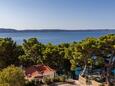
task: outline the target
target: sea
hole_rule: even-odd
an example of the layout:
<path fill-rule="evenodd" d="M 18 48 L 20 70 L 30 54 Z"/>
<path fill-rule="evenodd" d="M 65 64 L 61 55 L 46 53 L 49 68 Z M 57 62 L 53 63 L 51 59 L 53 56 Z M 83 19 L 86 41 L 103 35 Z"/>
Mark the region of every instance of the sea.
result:
<path fill-rule="evenodd" d="M 22 44 L 24 39 L 35 38 L 37 38 L 39 42 L 46 44 L 48 43 L 57 44 L 64 43 L 68 43 L 76 41 L 77 42 L 82 40 L 88 37 L 93 37 L 97 38 L 104 35 L 111 34 L 115 34 L 115 30 L 82 30 L 82 31 L 80 30 L 76 31 L 78 30 L 64 31 L 52 31 L 48 30 L 50 31 L 23 31 L 9 32 L 11 31 L 7 32 L 0 32 L 0 38 L 4 38 L 6 37 L 11 38 L 18 44 Z"/>

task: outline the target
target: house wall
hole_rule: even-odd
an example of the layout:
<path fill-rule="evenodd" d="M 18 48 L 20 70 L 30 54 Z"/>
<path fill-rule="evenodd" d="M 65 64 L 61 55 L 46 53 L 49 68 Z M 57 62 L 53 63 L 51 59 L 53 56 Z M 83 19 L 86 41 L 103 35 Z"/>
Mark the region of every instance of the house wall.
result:
<path fill-rule="evenodd" d="M 51 72 L 45 75 L 44 74 L 44 78 L 54 78 L 55 76 L 55 72 Z"/>

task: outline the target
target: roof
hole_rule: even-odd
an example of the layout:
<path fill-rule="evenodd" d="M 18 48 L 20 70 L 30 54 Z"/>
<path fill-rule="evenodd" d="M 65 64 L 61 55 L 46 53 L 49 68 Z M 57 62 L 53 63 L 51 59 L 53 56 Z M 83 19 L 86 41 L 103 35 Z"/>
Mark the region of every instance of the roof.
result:
<path fill-rule="evenodd" d="M 31 78 L 31 76 L 36 77 L 40 77 L 44 75 L 48 75 L 53 72 L 55 72 L 55 70 L 54 70 L 48 66 L 41 64 L 37 64 L 39 65 L 34 65 L 30 67 L 25 70 L 25 74 L 26 76 L 30 76 Z"/>

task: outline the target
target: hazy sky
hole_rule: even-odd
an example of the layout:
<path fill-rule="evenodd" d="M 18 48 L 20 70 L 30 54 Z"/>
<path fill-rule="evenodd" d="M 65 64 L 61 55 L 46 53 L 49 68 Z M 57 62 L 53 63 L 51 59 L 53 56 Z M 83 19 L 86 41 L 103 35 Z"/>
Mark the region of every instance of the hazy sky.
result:
<path fill-rule="evenodd" d="M 25 29 L 48 29 L 46 28 L 51 29 L 90 29 L 94 28 L 98 29 L 102 28 L 101 29 L 115 28 L 115 0 L 0 0 L 0 28 L 6 28 Z"/>

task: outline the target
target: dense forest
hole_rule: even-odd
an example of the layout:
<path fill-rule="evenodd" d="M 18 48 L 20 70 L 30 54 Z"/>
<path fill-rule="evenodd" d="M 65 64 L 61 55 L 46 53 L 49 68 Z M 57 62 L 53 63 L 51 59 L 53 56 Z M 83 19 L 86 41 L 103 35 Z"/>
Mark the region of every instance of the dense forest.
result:
<path fill-rule="evenodd" d="M 60 73 L 68 75 L 70 72 L 75 70 L 77 68 L 75 67 L 81 66 L 83 69 L 82 75 L 83 75 L 86 68 L 89 67 L 93 68 L 98 67 L 103 68 L 105 64 L 105 62 L 108 62 L 109 66 L 110 64 L 111 66 L 107 68 L 107 77 L 108 79 L 110 75 L 110 71 L 115 63 L 114 58 L 115 60 L 115 34 L 107 34 L 109 35 L 102 36 L 98 38 L 94 38 L 90 37 L 85 39 L 78 42 L 66 43 L 62 43 L 58 45 L 54 45 L 51 43 L 45 44 L 41 43 L 35 38 L 25 39 L 21 45 L 17 45 L 15 41 L 14 41 L 10 38 L 0 38 L 0 68 L 1 72 L 0 73 L 0 78 L 2 75 L 3 70 L 8 67 L 8 66 L 13 65 L 17 67 L 21 67 L 25 68 L 36 64 L 44 64 L 49 66 L 57 71 L 57 73 Z M 109 58 L 109 60 L 106 59 Z M 1 81 L 0 83 L 1 85 Z"/>

